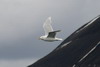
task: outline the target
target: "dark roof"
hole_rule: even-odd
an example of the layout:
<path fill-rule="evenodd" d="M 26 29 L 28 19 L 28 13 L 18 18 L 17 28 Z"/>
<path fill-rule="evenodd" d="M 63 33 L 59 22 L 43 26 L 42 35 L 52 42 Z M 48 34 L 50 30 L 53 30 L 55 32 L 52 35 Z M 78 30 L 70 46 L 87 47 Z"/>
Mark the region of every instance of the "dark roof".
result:
<path fill-rule="evenodd" d="M 97 17 L 93 19 L 92 20 L 81 27 L 73 33 L 67 38 L 53 51 L 49 54 L 43 58 L 41 59 L 29 66 L 27 67 L 100 67 L 100 44 L 99 46 L 100 42 L 99 44 L 100 40 L 100 16 Z M 68 45 L 68 43 L 70 40 L 71 42 Z M 61 46 L 66 45 L 63 47 Z"/>

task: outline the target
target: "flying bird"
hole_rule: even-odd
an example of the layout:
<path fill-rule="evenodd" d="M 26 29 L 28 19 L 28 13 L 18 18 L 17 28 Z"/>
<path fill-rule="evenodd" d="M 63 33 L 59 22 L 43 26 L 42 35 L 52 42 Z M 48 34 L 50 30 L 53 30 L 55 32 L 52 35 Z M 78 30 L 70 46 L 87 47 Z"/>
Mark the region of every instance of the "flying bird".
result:
<path fill-rule="evenodd" d="M 57 32 L 60 32 L 62 30 L 58 30 L 54 31 L 51 25 L 51 21 L 52 23 L 51 18 L 52 17 L 48 17 L 44 23 L 43 26 L 45 33 L 45 35 L 40 37 L 39 39 L 42 40 L 49 42 L 57 41 L 61 41 L 63 39 L 55 37 Z"/>

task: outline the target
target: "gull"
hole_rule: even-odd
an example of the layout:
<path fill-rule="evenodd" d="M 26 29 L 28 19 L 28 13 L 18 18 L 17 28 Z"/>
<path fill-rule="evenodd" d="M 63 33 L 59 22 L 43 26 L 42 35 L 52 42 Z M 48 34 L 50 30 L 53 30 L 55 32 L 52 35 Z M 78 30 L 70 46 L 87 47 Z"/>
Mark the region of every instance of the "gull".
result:
<path fill-rule="evenodd" d="M 50 42 L 57 41 L 61 41 L 63 39 L 55 37 L 57 32 L 60 32 L 62 30 L 58 30 L 54 31 L 51 25 L 51 21 L 52 23 L 51 18 L 52 17 L 48 17 L 44 23 L 43 26 L 45 33 L 45 35 L 40 37 L 39 39 L 45 41 Z"/>

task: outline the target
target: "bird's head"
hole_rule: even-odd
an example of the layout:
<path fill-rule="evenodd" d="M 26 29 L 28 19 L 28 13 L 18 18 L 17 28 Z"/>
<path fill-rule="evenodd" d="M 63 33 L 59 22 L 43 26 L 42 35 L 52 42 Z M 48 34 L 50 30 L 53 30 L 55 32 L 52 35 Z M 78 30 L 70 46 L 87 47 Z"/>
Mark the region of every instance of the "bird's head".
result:
<path fill-rule="evenodd" d="M 39 40 L 44 40 L 45 38 L 45 36 L 41 36 L 40 38 L 39 36 Z"/>

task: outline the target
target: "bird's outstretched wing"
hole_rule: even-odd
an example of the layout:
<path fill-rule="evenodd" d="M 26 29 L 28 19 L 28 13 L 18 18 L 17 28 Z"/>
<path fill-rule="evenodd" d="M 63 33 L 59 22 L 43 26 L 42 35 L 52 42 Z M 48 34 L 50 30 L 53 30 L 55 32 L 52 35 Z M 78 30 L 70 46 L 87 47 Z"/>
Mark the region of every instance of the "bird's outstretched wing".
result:
<path fill-rule="evenodd" d="M 55 38 L 57 32 L 60 32 L 62 30 L 59 30 L 55 31 L 49 32 L 47 37 L 50 38 Z"/>
<path fill-rule="evenodd" d="M 48 17 L 44 23 L 43 26 L 45 33 L 45 35 L 48 35 L 48 33 L 53 31 L 53 29 L 51 25 L 51 21 L 52 23 L 51 18 L 52 17 Z"/>

